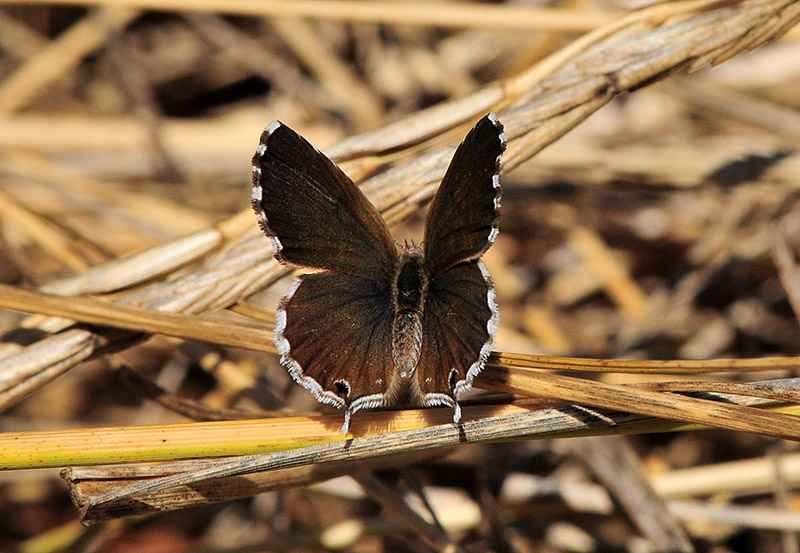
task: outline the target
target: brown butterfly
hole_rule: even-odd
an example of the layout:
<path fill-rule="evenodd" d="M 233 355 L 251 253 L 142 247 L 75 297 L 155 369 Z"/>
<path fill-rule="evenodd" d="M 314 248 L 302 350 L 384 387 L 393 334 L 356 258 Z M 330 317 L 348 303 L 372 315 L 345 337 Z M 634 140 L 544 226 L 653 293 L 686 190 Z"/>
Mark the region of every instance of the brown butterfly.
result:
<path fill-rule="evenodd" d="M 506 143 L 502 125 L 491 112 L 477 123 L 458 147 L 428 212 L 422 246 L 398 246 L 377 210 L 342 170 L 294 131 L 275 120 L 264 131 L 252 162 L 253 179 L 252 205 L 262 230 L 272 239 L 277 260 L 318 271 L 297 277 L 279 304 L 274 339 L 283 363 L 295 381 L 312 392 L 318 401 L 346 409 L 342 433 L 346 435 L 352 413 L 362 409 L 390 405 L 405 397 L 420 406 L 446 405 L 454 409 L 454 423 L 460 420 L 459 398 L 482 369 L 491 350 L 499 319 L 492 279 L 479 259 L 498 236 L 500 188 L 498 177 L 500 158 Z"/>

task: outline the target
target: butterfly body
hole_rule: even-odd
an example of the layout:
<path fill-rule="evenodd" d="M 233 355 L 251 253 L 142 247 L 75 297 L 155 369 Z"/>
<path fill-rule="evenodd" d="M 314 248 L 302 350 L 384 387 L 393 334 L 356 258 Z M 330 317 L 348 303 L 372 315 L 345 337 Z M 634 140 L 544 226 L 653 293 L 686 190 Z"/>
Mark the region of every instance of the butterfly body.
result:
<path fill-rule="evenodd" d="M 393 328 L 392 355 L 395 370 L 399 377 L 408 378 L 412 375 L 419 361 L 423 339 L 422 332 L 423 298 L 427 288 L 427 279 L 422 270 L 421 258 L 419 254 L 404 252 L 400 262 L 393 288 L 395 310 Z"/>
<path fill-rule="evenodd" d="M 275 122 L 266 128 L 253 161 L 253 206 L 262 229 L 272 238 L 278 260 L 317 270 L 297 278 L 281 301 L 276 316 L 275 341 L 282 361 L 296 382 L 311 391 L 319 401 L 346 409 L 343 433 L 347 431 L 351 414 L 361 409 L 394 404 L 402 397 L 424 406 L 445 405 L 454 409 L 454 421 L 461 419 L 457 398 L 473 384 L 491 350 L 499 317 L 491 278 L 479 259 L 497 235 L 500 187 L 497 178 L 500 155 L 506 146 L 502 126 L 491 113 L 478 122 L 457 150 L 429 211 L 422 246 L 397 247 L 379 213 L 354 184 L 335 164 L 285 125 Z"/>

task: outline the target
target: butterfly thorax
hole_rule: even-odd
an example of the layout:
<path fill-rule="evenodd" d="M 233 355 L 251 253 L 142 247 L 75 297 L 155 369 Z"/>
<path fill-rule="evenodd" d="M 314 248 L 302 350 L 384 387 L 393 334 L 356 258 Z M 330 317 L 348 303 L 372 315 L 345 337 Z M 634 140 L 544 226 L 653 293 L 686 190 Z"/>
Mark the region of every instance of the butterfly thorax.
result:
<path fill-rule="evenodd" d="M 406 378 L 411 376 L 416 368 L 419 361 L 422 344 L 422 317 L 424 292 L 427 286 L 427 281 L 421 265 L 421 254 L 416 250 L 405 250 L 401 256 L 393 287 L 395 313 L 393 327 L 392 353 L 395 369 L 400 377 Z"/>

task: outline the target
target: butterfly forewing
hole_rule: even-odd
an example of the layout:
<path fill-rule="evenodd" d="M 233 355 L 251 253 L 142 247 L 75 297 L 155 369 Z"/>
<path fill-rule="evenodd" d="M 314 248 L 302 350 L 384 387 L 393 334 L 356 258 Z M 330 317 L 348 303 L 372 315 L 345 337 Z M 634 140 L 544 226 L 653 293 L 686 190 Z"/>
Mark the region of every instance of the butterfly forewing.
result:
<path fill-rule="evenodd" d="M 389 287 L 397 257 L 396 248 L 382 217 L 351 180 L 330 160 L 294 131 L 276 121 L 270 124 L 262 134 L 261 143 L 253 159 L 253 186 L 252 203 L 262 229 L 273 239 L 278 259 L 298 265 L 327 270 L 373 280 Z"/>
<path fill-rule="evenodd" d="M 427 217 L 423 244 L 426 264 L 430 273 L 436 275 L 460 262 L 479 258 L 489 247 L 496 237 L 499 220 L 499 208 L 500 188 L 497 176 L 501 155 L 505 148 L 505 137 L 502 126 L 495 116 L 490 113 L 478 122 L 457 149 L 440 186 L 433 200 Z"/>

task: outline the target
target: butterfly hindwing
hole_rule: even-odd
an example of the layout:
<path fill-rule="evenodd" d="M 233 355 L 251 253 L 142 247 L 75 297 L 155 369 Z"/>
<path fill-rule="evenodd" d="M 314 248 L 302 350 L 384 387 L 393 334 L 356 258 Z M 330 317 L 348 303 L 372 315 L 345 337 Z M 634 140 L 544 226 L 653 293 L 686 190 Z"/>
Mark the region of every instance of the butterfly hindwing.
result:
<path fill-rule="evenodd" d="M 396 248 L 386 225 L 378 212 L 347 175 L 323 154 L 290 128 L 276 121 L 264 130 L 259 147 L 253 158 L 253 183 L 252 204 L 261 227 L 273 240 L 279 260 L 302 266 L 321 269 L 382 282 L 389 286 L 397 256 Z"/>
<path fill-rule="evenodd" d="M 477 259 L 487 250 L 496 237 L 498 228 L 500 189 L 498 178 L 500 158 L 506 144 L 502 125 L 491 112 L 477 123 L 457 149 L 440 186 L 433 200 L 427 217 L 423 244 L 426 264 L 430 274 L 434 276 L 460 262 Z"/>
<path fill-rule="evenodd" d="M 320 402 L 331 404 L 339 408 L 348 407 L 348 413 L 361 408 L 383 405 L 394 374 L 391 349 L 393 312 L 390 293 L 368 280 L 336 273 L 316 273 L 298 277 L 281 303 L 276 316 L 275 341 L 283 363 L 289 370 L 294 380 L 311 391 Z"/>
<path fill-rule="evenodd" d="M 417 369 L 417 382 L 424 405 L 449 405 L 456 409 L 456 421 L 460 417 L 456 402 L 460 394 L 471 386 L 473 378 L 482 370 L 485 361 L 491 351 L 499 319 L 499 314 L 494 299 L 494 289 L 490 276 L 481 262 L 476 260 L 458 264 L 431 281 L 424 304 L 422 324 L 424 344 Z"/>

